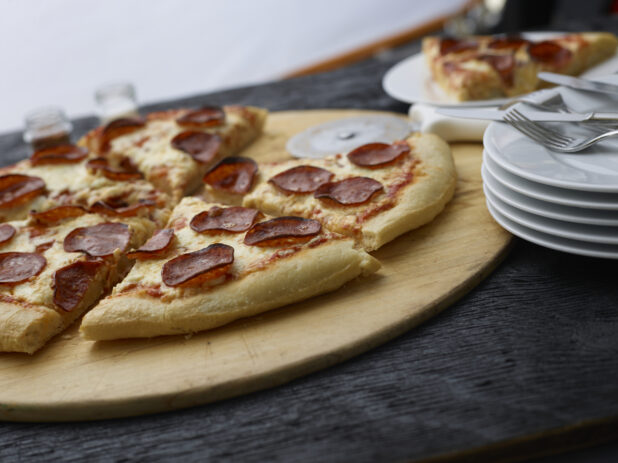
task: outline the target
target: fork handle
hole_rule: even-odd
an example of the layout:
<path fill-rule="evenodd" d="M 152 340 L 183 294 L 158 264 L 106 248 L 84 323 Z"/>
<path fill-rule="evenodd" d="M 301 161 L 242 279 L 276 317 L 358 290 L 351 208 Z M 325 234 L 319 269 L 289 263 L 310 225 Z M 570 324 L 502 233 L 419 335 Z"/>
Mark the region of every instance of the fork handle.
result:
<path fill-rule="evenodd" d="M 591 112 L 593 113 L 589 113 L 587 120 L 592 121 L 613 122 L 617 122 L 618 124 L 618 113 Z"/>

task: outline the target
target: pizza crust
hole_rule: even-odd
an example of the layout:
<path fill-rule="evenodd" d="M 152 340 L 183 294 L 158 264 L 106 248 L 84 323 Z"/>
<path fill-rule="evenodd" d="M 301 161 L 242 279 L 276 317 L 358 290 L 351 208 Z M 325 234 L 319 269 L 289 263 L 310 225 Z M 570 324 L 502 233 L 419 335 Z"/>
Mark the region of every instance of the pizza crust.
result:
<path fill-rule="evenodd" d="M 145 337 L 196 332 L 221 326 L 239 318 L 250 316 L 336 289 L 355 277 L 374 273 L 380 266 L 378 261 L 364 252 L 354 249 L 352 240 L 337 240 L 309 249 L 305 249 L 290 257 L 278 261 L 263 271 L 258 271 L 195 296 L 164 302 L 154 297 L 132 294 L 121 294 L 106 298 L 83 318 L 80 330 L 85 338 L 91 340 L 105 340 L 132 337 Z"/>
<path fill-rule="evenodd" d="M 416 134 L 407 140 L 415 148 L 414 155 L 420 162 L 419 168 L 415 173 L 415 179 L 413 184 L 403 190 L 396 206 L 380 213 L 365 223 L 362 228 L 361 241 L 363 248 L 370 250 L 375 250 L 402 234 L 432 221 L 443 209 L 453 196 L 456 184 L 456 172 L 449 146 L 438 136 L 431 134 Z"/>

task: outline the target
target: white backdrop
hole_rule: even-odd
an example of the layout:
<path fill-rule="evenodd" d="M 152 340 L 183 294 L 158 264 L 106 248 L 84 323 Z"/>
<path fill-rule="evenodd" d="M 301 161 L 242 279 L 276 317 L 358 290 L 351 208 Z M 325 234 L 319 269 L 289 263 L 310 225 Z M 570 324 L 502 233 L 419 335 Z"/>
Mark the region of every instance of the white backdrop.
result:
<path fill-rule="evenodd" d="M 126 80 L 135 84 L 141 102 L 149 102 L 275 79 L 288 72 L 395 34 L 459 8 L 465 0 L 201 0 L 0 0 L 0 55 L 2 62 L 0 77 L 0 131 L 22 127 L 24 113 L 41 106 L 60 105 L 71 117 L 93 113 L 94 109 L 93 92 L 101 84 Z"/>

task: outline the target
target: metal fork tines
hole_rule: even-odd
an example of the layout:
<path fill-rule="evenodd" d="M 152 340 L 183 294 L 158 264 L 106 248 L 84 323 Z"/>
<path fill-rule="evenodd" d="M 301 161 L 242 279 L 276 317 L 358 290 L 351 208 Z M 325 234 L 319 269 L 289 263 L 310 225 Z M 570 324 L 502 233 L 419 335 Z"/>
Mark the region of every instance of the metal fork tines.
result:
<path fill-rule="evenodd" d="M 572 153 L 581 151 L 596 143 L 607 138 L 618 135 L 618 130 L 610 130 L 606 132 L 588 137 L 575 138 L 566 135 L 544 124 L 537 122 L 533 122 L 518 110 L 513 108 L 508 111 L 504 117 L 504 121 L 534 141 L 552 150 L 556 151 Z"/>

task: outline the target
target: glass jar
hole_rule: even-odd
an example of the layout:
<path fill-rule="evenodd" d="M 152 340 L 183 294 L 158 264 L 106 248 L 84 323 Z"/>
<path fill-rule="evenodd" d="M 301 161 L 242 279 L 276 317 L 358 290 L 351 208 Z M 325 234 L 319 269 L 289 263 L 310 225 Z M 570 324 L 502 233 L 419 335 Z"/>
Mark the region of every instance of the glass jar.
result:
<path fill-rule="evenodd" d="M 37 150 L 65 144 L 71 143 L 70 137 L 72 129 L 72 125 L 63 110 L 57 107 L 43 107 L 35 110 L 27 114 L 25 118 L 25 128 L 23 136 L 25 142 L 30 144 L 33 150 Z"/>
<path fill-rule="evenodd" d="M 114 83 L 98 88 L 95 93 L 95 99 L 97 104 L 98 114 L 100 119 L 103 124 L 115 119 L 127 117 L 139 117 L 135 87 L 129 83 Z"/>

